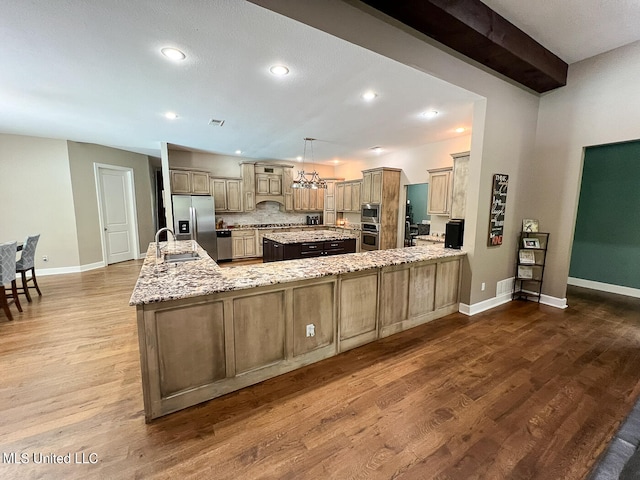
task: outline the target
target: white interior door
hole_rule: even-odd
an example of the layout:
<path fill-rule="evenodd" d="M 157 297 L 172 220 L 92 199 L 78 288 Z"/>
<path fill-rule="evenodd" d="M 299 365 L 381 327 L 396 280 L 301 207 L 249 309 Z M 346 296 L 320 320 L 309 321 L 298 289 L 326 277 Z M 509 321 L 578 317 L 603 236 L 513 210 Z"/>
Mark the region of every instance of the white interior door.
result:
<path fill-rule="evenodd" d="M 106 263 L 110 264 L 130 260 L 135 258 L 133 220 L 131 215 L 133 203 L 131 196 L 131 176 L 130 171 L 100 167 L 98 171 L 101 190 L 101 205 L 104 243 L 106 254 Z"/>

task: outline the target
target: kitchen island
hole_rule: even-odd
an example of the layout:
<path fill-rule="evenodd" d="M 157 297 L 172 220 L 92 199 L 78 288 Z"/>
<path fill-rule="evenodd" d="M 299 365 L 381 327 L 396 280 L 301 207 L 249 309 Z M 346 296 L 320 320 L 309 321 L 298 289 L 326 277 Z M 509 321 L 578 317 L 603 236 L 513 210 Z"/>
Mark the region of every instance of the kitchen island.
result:
<path fill-rule="evenodd" d="M 298 232 L 270 233 L 263 235 L 263 262 L 268 262 L 335 255 L 356 252 L 356 236 L 346 231 L 319 230 L 307 231 Z"/>
<path fill-rule="evenodd" d="M 136 308 L 145 413 L 147 421 L 248 386 L 457 311 L 461 265 L 465 253 L 436 246 L 403 248 L 224 268 L 220 268 L 196 243 L 171 241 L 166 250 L 175 254 L 195 252 L 199 257 L 194 261 L 172 263 L 156 258 L 155 244 L 151 244 L 130 301 Z"/>

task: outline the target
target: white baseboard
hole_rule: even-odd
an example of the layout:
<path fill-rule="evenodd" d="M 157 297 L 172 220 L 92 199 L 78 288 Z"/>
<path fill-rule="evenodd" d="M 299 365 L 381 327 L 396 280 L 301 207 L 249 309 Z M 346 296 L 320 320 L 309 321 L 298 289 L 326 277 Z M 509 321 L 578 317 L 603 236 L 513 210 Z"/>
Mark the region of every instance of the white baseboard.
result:
<path fill-rule="evenodd" d="M 56 275 L 72 273 L 79 273 L 99 268 L 105 267 L 105 263 L 103 261 L 79 266 L 65 267 L 51 268 L 37 269 L 36 274 L 38 277 L 43 276 Z"/>
<path fill-rule="evenodd" d="M 568 284 L 571 285 L 581 287 L 612 293 L 629 296 L 637 298 L 640 298 L 640 289 L 610 284 L 594 281 L 571 277 L 568 277 Z"/>
<path fill-rule="evenodd" d="M 478 303 L 471 305 L 460 303 L 459 306 L 459 312 L 466 315 L 471 316 L 483 312 L 512 301 L 512 297 L 511 293 L 508 293 L 482 301 Z M 542 294 L 539 303 L 557 308 L 564 309 L 568 307 L 566 298 L 562 299 Z"/>
<path fill-rule="evenodd" d="M 459 312 L 469 316 L 473 316 L 474 315 L 496 307 L 509 302 L 513 299 L 510 293 L 494 297 L 475 304 L 471 305 L 460 303 Z"/>

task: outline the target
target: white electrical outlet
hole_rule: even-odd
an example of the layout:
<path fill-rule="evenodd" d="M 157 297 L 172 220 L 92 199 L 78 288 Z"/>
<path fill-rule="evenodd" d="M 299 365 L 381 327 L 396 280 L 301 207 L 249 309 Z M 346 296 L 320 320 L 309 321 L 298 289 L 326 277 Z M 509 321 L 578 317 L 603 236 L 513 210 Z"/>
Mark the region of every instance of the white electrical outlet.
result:
<path fill-rule="evenodd" d="M 481 287 L 481 291 L 485 291 L 486 286 L 485 282 L 482 282 Z"/>
<path fill-rule="evenodd" d="M 48 255 L 43 255 L 42 259 L 45 263 L 46 262 L 49 260 Z"/>
<path fill-rule="evenodd" d="M 307 325 L 306 326 L 306 337 L 314 337 L 315 335 L 315 325 L 313 324 L 309 324 Z"/>

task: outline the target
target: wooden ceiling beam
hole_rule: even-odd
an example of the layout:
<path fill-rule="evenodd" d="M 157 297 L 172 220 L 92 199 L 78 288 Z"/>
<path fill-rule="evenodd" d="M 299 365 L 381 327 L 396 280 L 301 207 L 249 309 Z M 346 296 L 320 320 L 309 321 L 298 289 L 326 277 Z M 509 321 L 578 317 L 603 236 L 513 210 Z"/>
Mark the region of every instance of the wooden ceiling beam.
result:
<path fill-rule="evenodd" d="M 539 93 L 543 93 L 566 85 L 568 64 L 532 38 L 495 12 L 479 0 L 429 0 L 411 1 L 389 0 L 361 0 L 366 4 L 408 26 L 507 77 Z"/>

